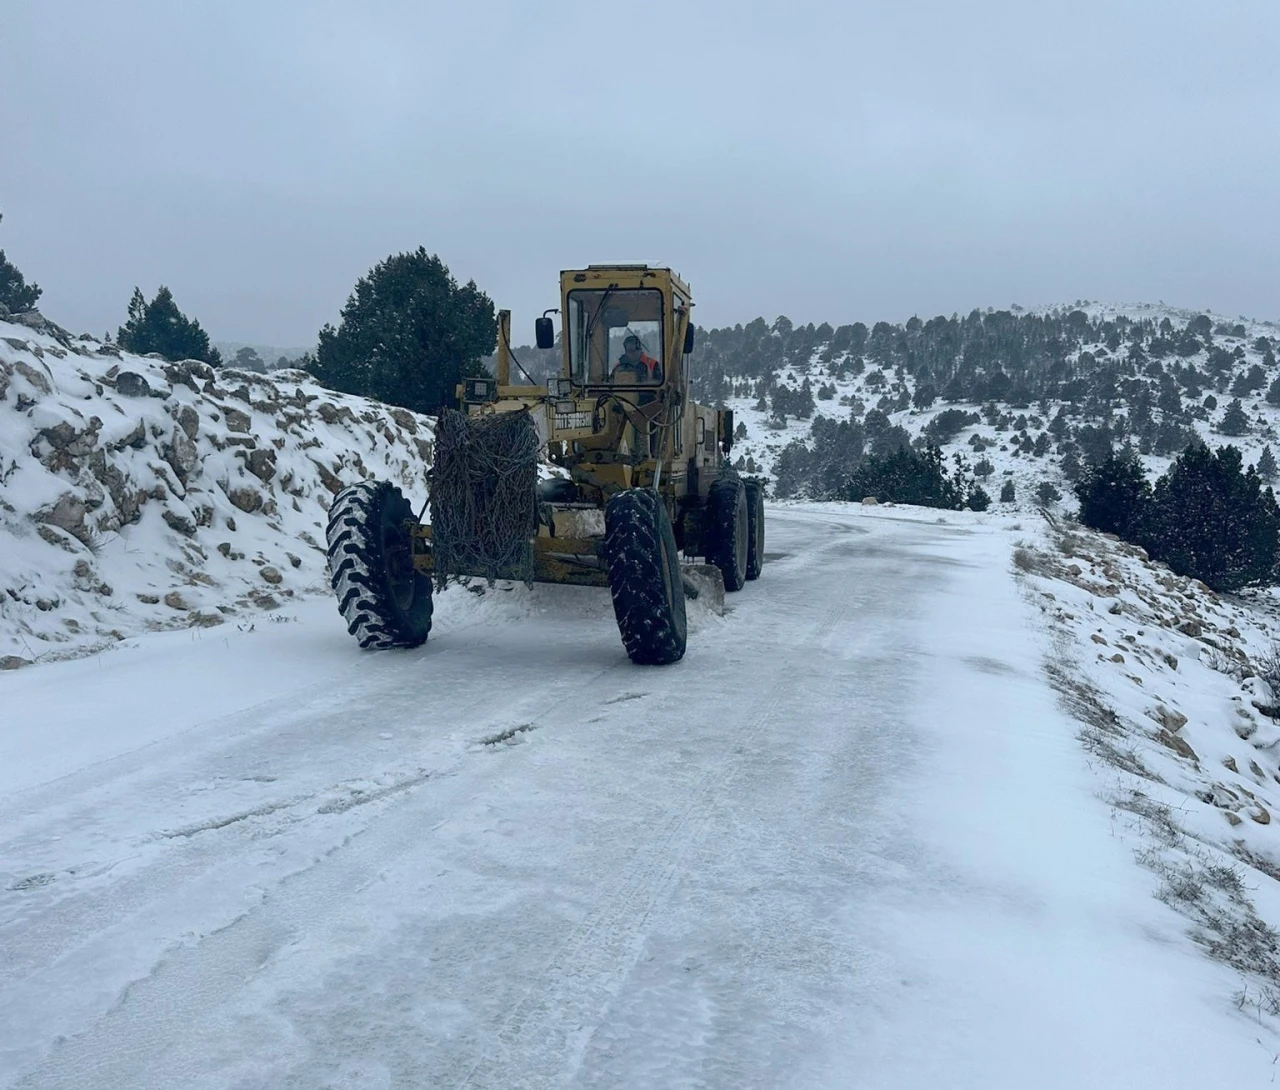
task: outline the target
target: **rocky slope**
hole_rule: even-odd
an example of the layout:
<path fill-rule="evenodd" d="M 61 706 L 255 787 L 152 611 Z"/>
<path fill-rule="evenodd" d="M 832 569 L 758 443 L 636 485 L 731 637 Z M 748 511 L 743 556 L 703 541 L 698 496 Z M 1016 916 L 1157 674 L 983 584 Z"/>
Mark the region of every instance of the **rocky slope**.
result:
<path fill-rule="evenodd" d="M 409 412 L 327 390 L 302 371 L 278 371 L 266 376 L 201 363 L 135 356 L 89 337 L 74 338 L 36 313 L 0 321 L 0 667 L 99 650 L 147 629 L 213 625 L 275 609 L 297 594 L 325 587 L 324 524 L 332 494 L 349 482 L 374 477 L 398 482 L 417 510 L 425 501 L 425 474 L 432 451 L 431 421 Z"/>
<path fill-rule="evenodd" d="M 1028 599 L 1039 607 L 1054 638 L 1055 657 L 1045 665 L 1050 679 L 1081 726 L 1079 736 L 1099 777 L 1099 794 L 1112 806 L 1115 835 L 1131 842 L 1137 860 L 1159 879 L 1154 894 L 1186 917 L 1194 940 L 1241 975 L 1235 1003 L 1251 1017 L 1280 1025 L 1280 855 L 1275 836 L 1280 813 L 1280 649 L 1276 642 L 1277 598 L 1267 591 L 1227 597 L 1149 560 L 1139 547 L 1051 518 L 1031 525 L 1013 560 Z"/>

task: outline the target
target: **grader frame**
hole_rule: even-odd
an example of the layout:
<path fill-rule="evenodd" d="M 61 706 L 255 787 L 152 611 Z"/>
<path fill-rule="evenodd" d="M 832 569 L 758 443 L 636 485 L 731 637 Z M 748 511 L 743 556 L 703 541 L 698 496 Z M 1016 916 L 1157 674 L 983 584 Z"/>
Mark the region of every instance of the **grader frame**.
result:
<path fill-rule="evenodd" d="M 726 460 L 733 443 L 733 411 L 698 405 L 691 397 L 688 359 L 693 347 L 692 296 L 688 285 L 670 269 L 620 263 L 565 271 L 560 275 L 561 371 L 541 386 L 511 383 L 510 311 L 499 311 L 496 376 L 465 379 L 456 392 L 463 410 L 472 418 L 527 411 L 555 477 L 538 483 L 536 534 L 529 540 L 533 581 L 610 587 L 627 651 L 636 662 L 670 663 L 683 655 L 685 619 L 680 553 L 704 558 L 720 572 L 726 590 L 734 591 L 759 574 L 763 559 L 763 485 L 739 479 Z M 432 527 L 404 518 L 402 537 L 393 535 L 365 566 L 396 571 L 401 603 L 426 592 L 436 571 Z M 335 578 L 335 589 L 353 601 L 343 609 L 349 628 L 366 647 L 421 643 L 431 625 L 428 605 L 425 625 L 387 621 L 378 637 L 366 642 L 358 593 Z M 549 310 L 535 326 L 540 349 L 553 346 L 555 333 Z M 373 514 L 338 516 L 345 491 L 334 501 L 339 530 Z M 529 578 L 526 571 L 498 571 L 497 577 Z M 330 520 L 331 566 L 334 570 L 334 521 Z M 363 595 L 368 608 L 376 595 Z"/>

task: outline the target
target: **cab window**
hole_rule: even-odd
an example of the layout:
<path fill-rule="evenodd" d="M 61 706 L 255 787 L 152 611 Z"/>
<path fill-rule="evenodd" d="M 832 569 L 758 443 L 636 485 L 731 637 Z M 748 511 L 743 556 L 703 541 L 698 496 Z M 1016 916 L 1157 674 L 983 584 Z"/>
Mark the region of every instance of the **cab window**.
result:
<path fill-rule="evenodd" d="M 662 382 L 663 350 L 663 300 L 661 292 L 653 289 L 600 289 L 570 291 L 568 299 L 568 330 L 572 379 L 584 385 L 647 385 Z"/>

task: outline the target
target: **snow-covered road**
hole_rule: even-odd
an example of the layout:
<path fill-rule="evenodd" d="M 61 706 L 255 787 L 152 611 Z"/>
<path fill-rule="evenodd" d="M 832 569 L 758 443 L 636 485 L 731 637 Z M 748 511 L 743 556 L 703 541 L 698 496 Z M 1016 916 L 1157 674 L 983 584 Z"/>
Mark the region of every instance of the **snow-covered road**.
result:
<path fill-rule="evenodd" d="M 1200 955 L 1117 838 L 1068 720 L 1039 676 L 1046 645 L 1010 575 L 1010 530 L 981 518 L 814 508 L 771 509 L 765 576 L 730 599 L 725 617 L 695 616 L 688 656 L 673 668 L 637 668 L 627 662 L 603 591 L 545 587 L 441 596 L 433 638 L 415 652 L 361 654 L 326 600 L 298 606 L 296 623 L 154 635 L 99 658 L 43 666 L 0 677 L 0 1087 L 51 1088 L 592 1087 L 596 1088 L 1083 1087 L 1266 1085 L 1275 1061 L 1225 1001 L 1232 976 Z"/>

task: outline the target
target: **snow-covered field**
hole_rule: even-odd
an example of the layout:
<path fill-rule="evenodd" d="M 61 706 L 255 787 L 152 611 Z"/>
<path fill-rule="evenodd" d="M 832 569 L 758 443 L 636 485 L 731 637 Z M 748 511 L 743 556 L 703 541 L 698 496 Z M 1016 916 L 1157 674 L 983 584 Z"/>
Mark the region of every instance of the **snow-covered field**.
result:
<path fill-rule="evenodd" d="M 1280 922 L 1275 880 L 1276 737 L 1264 685 L 1243 673 L 1269 647 L 1255 606 L 1220 601 L 1107 540 L 1025 517 L 823 504 L 770 507 L 767 565 L 720 617 L 695 612 L 687 657 L 668 669 L 628 663 L 603 592 L 555 586 L 442 594 L 431 641 L 413 652 L 360 654 L 327 599 L 298 598 L 266 623 L 134 635 L 93 656 L 0 675 L 0 1086 L 35 1088 L 599 1087 L 604 1088 L 1246 1087 L 1271 1085 L 1280 1048 L 1267 998 L 1266 921 Z M 1204 937 L 1240 943 L 1236 961 Z"/>

